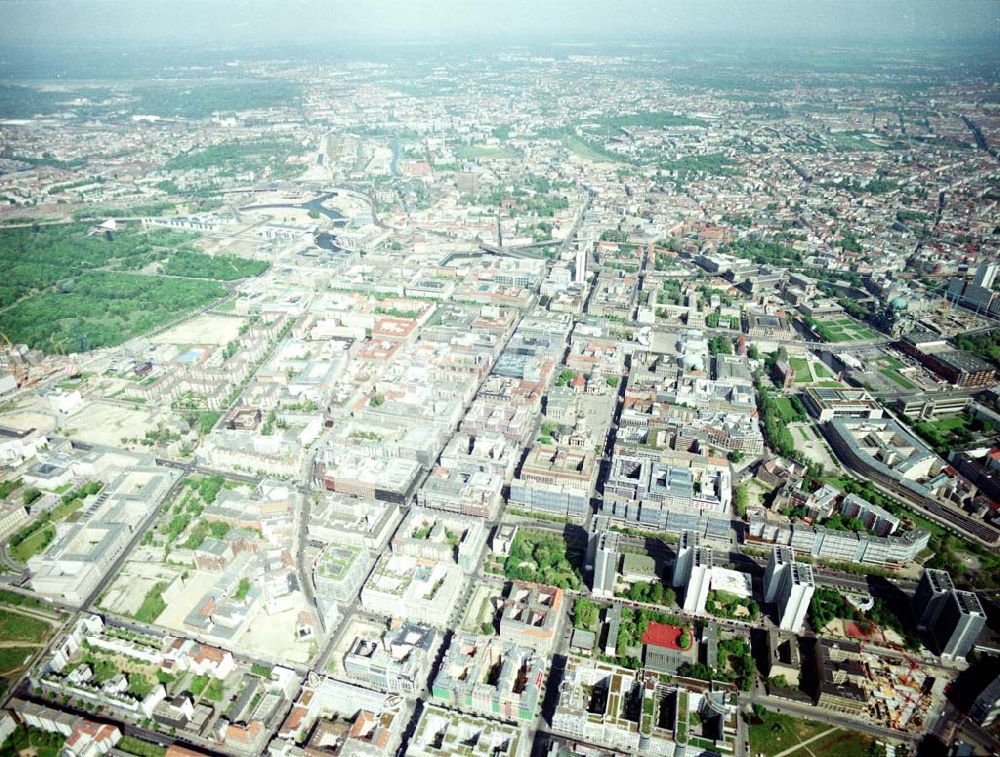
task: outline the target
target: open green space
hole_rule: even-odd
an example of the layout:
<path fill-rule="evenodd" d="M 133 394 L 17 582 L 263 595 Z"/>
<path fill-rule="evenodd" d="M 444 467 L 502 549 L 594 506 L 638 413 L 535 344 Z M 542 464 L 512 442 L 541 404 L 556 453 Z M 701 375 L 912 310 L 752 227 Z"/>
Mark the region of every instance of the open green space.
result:
<path fill-rule="evenodd" d="M 0 482 L 0 499 L 5 499 L 12 493 L 22 486 L 22 478 L 16 478 L 14 479 L 10 479 Z"/>
<path fill-rule="evenodd" d="M 605 131 L 610 132 L 623 128 L 660 128 L 698 126 L 707 126 L 707 122 L 701 119 L 663 111 L 654 111 L 629 114 L 617 115 L 601 118 L 597 122 Z"/>
<path fill-rule="evenodd" d="M 478 145 L 464 145 L 454 149 L 455 157 L 462 160 L 485 159 L 500 159 L 507 160 L 517 157 L 517 153 L 513 150 L 501 147 L 494 147 Z"/>
<path fill-rule="evenodd" d="M 209 256 L 188 246 L 197 236 L 169 230 L 124 228 L 110 240 L 102 235 L 88 235 L 89 225 L 76 223 L 41 227 L 0 229 L 0 267 L 5 272 L 0 282 L 0 330 L 12 340 L 50 352 L 75 352 L 116 345 L 228 294 L 226 288 L 209 279 L 233 280 L 258 275 L 266 269 L 268 263 L 240 258 Z M 165 273 L 183 279 L 129 273 L 155 263 L 161 264 Z"/>
<path fill-rule="evenodd" d="M 935 452 L 943 457 L 947 457 L 951 450 L 968 446 L 981 439 L 985 443 L 998 432 L 991 422 L 964 414 L 927 421 L 919 421 L 912 424 L 914 430 Z"/>
<path fill-rule="evenodd" d="M 793 438 L 788 427 L 789 422 L 804 421 L 807 414 L 804 406 L 797 396 L 789 398 L 773 395 L 759 379 L 755 384 L 757 388 L 765 438 L 770 446 L 782 456 L 797 458 L 802 454 L 796 450 Z"/>
<path fill-rule="evenodd" d="M 801 383 L 807 383 L 812 381 L 812 375 L 808 365 L 808 361 L 804 358 L 797 357 L 789 358 L 789 365 L 795 372 L 795 381 Z"/>
<path fill-rule="evenodd" d="M 829 730 L 829 725 L 815 721 L 773 712 L 759 705 L 753 705 L 753 715 L 748 718 L 751 753 L 755 755 L 760 753 L 772 757 L 810 738 Z"/>
<path fill-rule="evenodd" d="M 219 176 L 230 176 L 250 172 L 260 174 L 266 171 L 271 179 L 288 179 L 302 172 L 302 166 L 287 163 L 288 158 L 302 154 L 305 150 L 298 141 L 290 139 L 267 139 L 251 141 L 232 141 L 193 150 L 174 157 L 165 164 L 166 170 L 188 171 L 193 170 L 211 171 Z"/>
<path fill-rule="evenodd" d="M 709 592 L 706 604 L 706 610 L 710 615 L 731 619 L 756 620 L 760 615 L 760 608 L 753 599 L 743 598 L 729 592 L 718 590 Z"/>
<path fill-rule="evenodd" d="M 987 333 L 976 335 L 961 335 L 955 338 L 956 346 L 960 349 L 968 351 L 991 363 L 1000 370 L 1000 328 Z"/>
<path fill-rule="evenodd" d="M 224 256 L 213 256 L 182 250 L 178 250 L 169 254 L 161 269 L 162 274 L 191 278 L 215 279 L 228 281 L 257 276 L 266 271 L 269 265 L 266 261 Z"/>
<path fill-rule="evenodd" d="M 700 174 L 724 176 L 734 175 L 736 171 L 736 163 L 722 153 L 708 153 L 685 156 L 681 158 L 660 162 L 658 166 L 661 170 L 676 173 L 678 180 L 685 181 Z"/>
<path fill-rule="evenodd" d="M 874 757 L 873 747 L 875 743 L 872 737 L 861 732 L 844 730 L 839 728 L 810 743 L 807 747 L 792 753 L 789 757 L 806 757 L 810 755 L 837 755 L 837 757 Z"/>
<path fill-rule="evenodd" d="M 916 629 L 916 621 L 907 600 L 894 602 L 881 598 L 875 598 L 873 607 L 864 613 L 851 606 L 837 589 L 827 586 L 821 586 L 816 588 L 810 603 L 808 615 L 810 624 L 817 634 L 834 619 L 850 620 L 856 622 L 861 629 L 867 631 L 879 627 L 892 630 L 902 637 L 908 649 L 916 649 L 920 647 Z"/>
<path fill-rule="evenodd" d="M 817 332 L 821 338 L 828 342 L 842 342 L 877 339 L 879 334 L 869 327 L 847 318 L 819 321 L 812 319 L 807 320 L 808 324 Z"/>
<path fill-rule="evenodd" d="M 0 608 L 0 640 L 9 641 L 42 642 L 51 634 L 51 626 L 42 620 L 5 609 Z"/>
<path fill-rule="evenodd" d="M 153 623 L 166 608 L 166 603 L 162 597 L 162 593 L 167 587 L 166 582 L 157 582 L 147 593 L 140 608 L 134 613 L 134 618 L 144 623 Z"/>
<path fill-rule="evenodd" d="M 18 671 L 24 666 L 26 662 L 37 649 L 33 647 L 2 647 L 0 650 L 0 677 L 6 677 Z"/>
<path fill-rule="evenodd" d="M 577 598 L 574 603 L 572 612 L 574 628 L 590 631 L 595 633 L 599 630 L 600 624 L 600 609 L 596 604 L 585 598 Z"/>
<path fill-rule="evenodd" d="M 185 77 L 181 79 L 146 79 L 141 81 L 116 81 L 114 89 L 81 81 L 77 83 L 67 82 L 55 89 L 40 86 L 0 85 L 0 107 L 7 118 L 25 118 L 58 113 L 73 113 L 82 118 L 101 118 L 121 109 L 126 99 L 131 112 L 162 116 L 202 119 L 221 113 L 233 113 L 255 109 L 295 106 L 301 101 L 302 85 L 279 78 L 235 79 Z M 39 165 L 50 165 L 56 167 L 75 167 L 83 161 L 66 161 L 44 157 L 36 159 Z"/>
<path fill-rule="evenodd" d="M 113 346 L 177 318 L 226 294 L 226 290 L 216 282 L 165 278 L 93 271 L 67 283 L 56 292 L 45 292 L 24 300 L 0 315 L 0 326 L 14 342 L 23 342 L 47 351 L 75 352 Z"/>
<path fill-rule="evenodd" d="M 220 539 L 224 538 L 231 528 L 229 524 L 221 521 L 205 520 L 199 520 L 191 529 L 187 538 L 181 546 L 186 549 L 197 549 L 208 538 Z"/>
<path fill-rule="evenodd" d="M 0 747 L 0 757 L 14 757 L 20 755 L 32 755 L 36 757 L 57 757 L 62 750 L 66 737 L 59 733 L 50 733 L 23 725 L 17 726 Z"/>
<path fill-rule="evenodd" d="M 19 562 L 26 563 L 32 556 L 42 553 L 54 540 L 56 533 L 55 526 L 48 522 L 43 522 L 40 527 L 14 546 L 13 542 L 9 548 L 10 557 Z"/>
<path fill-rule="evenodd" d="M 165 748 L 139 739 L 132 736 L 123 736 L 116 746 L 116 750 L 141 757 L 162 757 L 166 752 Z"/>
<path fill-rule="evenodd" d="M 917 386 L 901 374 L 896 369 L 889 367 L 884 367 L 879 370 L 880 373 L 903 389 L 910 391 L 917 389 Z"/>
<path fill-rule="evenodd" d="M 794 422 L 803 420 L 802 412 L 796 405 L 797 398 L 781 397 L 774 397 L 772 401 L 777 409 L 779 420 L 785 423 Z"/>
<path fill-rule="evenodd" d="M 31 557 L 44 551 L 54 539 L 56 534 L 54 523 L 66 518 L 83 506 L 83 499 L 100 491 L 103 486 L 100 482 L 90 482 L 80 486 L 76 489 L 62 495 L 60 503 L 33 522 L 25 526 L 10 537 L 8 547 L 11 557 L 21 562 L 26 562 Z M 34 493 L 39 491 L 28 489 L 26 493 Z"/>
<path fill-rule="evenodd" d="M 853 131 L 844 131 L 832 132 L 827 135 L 827 139 L 833 144 L 834 148 L 841 151 L 854 152 L 879 152 L 889 148 L 875 143 L 861 132 Z"/>
<path fill-rule="evenodd" d="M 584 550 L 582 546 L 570 546 L 564 538 L 557 535 L 530 529 L 519 529 L 504 564 L 504 575 L 511 579 L 547 584 L 561 588 L 577 589 L 581 585 Z"/>
<path fill-rule="evenodd" d="M 812 374 L 809 370 L 809 362 L 803 357 L 792 357 L 788 359 L 788 363 L 795 372 L 795 380 L 800 383 L 804 384 L 812 381 Z"/>
<path fill-rule="evenodd" d="M 624 162 L 624 158 L 612 152 L 591 144 L 581 139 L 574 134 L 567 133 L 563 137 L 562 141 L 566 148 L 571 152 L 581 158 L 595 162 Z"/>

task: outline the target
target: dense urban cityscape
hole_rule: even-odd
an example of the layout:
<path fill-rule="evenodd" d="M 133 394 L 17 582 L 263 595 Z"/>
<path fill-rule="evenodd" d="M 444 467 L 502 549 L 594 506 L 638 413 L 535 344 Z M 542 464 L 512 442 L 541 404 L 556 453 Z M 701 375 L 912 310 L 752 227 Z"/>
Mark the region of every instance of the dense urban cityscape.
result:
<path fill-rule="evenodd" d="M 0 754 L 553 757 L 649 754 L 670 757 L 990 755 L 1000 753 L 1000 118 L 997 51 L 815 48 L 736 53 L 720 47 L 542 43 L 327 57 L 298 48 L 268 55 L 230 48 L 118 58 L 65 51 L 49 60 L 0 60 Z"/>

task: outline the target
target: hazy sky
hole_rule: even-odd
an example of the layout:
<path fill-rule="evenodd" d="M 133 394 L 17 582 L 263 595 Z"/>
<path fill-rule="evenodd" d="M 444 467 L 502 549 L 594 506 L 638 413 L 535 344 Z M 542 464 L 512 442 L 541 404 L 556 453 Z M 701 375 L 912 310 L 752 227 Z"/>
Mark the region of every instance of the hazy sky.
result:
<path fill-rule="evenodd" d="M 914 38 L 928 44 L 955 45 L 965 38 L 1000 39 L 1000 3 L 996 0 L 0 0 L 0 41 L 35 44 L 97 41 L 148 40 L 231 43 L 296 41 L 305 43 L 385 40 L 402 41 L 551 41 L 629 37 L 707 40 L 722 38 L 752 42 L 790 38 L 806 41 L 884 40 L 904 42 Z"/>

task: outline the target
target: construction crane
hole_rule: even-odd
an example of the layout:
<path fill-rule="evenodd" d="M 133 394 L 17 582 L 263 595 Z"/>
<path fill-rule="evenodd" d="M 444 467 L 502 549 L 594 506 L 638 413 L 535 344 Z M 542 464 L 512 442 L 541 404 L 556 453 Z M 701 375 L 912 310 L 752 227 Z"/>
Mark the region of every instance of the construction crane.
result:
<path fill-rule="evenodd" d="M 28 377 L 28 369 L 20 355 L 15 352 L 13 343 L 5 333 L 0 332 L 0 337 L 6 345 L 0 354 L 0 365 L 7 365 L 19 386 L 26 382 Z"/>
<path fill-rule="evenodd" d="M 913 694 L 912 690 L 914 682 L 913 676 L 913 672 L 920 667 L 917 661 L 909 655 L 901 653 L 908 664 L 908 673 L 900 679 L 901 683 L 905 684 L 907 689 L 902 706 L 898 708 L 892 722 L 892 728 L 898 728 L 900 719 L 902 718 L 910 704 Z"/>

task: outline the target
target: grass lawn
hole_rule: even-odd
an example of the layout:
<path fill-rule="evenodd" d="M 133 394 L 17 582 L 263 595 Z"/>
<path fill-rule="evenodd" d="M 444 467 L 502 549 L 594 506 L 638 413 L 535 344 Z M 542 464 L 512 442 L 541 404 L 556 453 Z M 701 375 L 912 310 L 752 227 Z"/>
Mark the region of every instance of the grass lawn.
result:
<path fill-rule="evenodd" d="M 895 368 L 881 368 L 879 372 L 884 376 L 902 388 L 909 391 L 917 389 L 917 386 L 904 377 Z"/>
<path fill-rule="evenodd" d="M 904 367 L 904 363 L 893 356 L 887 355 L 883 358 L 883 362 L 889 367 L 897 370 Z"/>
<path fill-rule="evenodd" d="M 812 439 L 809 434 L 804 427 L 800 427 L 797 429 L 800 436 L 803 440 L 808 442 Z"/>
<path fill-rule="evenodd" d="M 789 365 L 795 372 L 795 382 L 806 383 L 812 381 L 812 376 L 806 358 L 789 358 Z"/>
<path fill-rule="evenodd" d="M 870 328 L 848 318 L 842 318 L 834 320 L 817 322 L 815 328 L 822 338 L 830 342 L 841 342 L 872 339 L 877 338 L 878 334 Z"/>
<path fill-rule="evenodd" d="M 833 372 L 823 363 L 814 363 L 814 373 L 818 379 L 833 379 Z"/>
<path fill-rule="evenodd" d="M 969 420 L 967 416 L 963 415 L 958 415 L 953 417 L 943 418 L 932 422 L 941 432 L 946 432 L 958 429 L 965 429 L 969 424 Z"/>
<path fill-rule="evenodd" d="M 610 154 L 599 151 L 574 135 L 567 134 L 563 140 L 565 146 L 573 153 L 582 158 L 596 162 L 606 162 L 604 163 L 622 162 L 622 159 Z"/>
<path fill-rule="evenodd" d="M 87 271 L 61 289 L 48 289 L 21 300 L 0 314 L 0 328 L 15 342 L 21 342 L 50 351 L 79 351 L 115 345 L 209 303 L 228 292 L 217 282 L 201 279 L 169 278 L 108 271 Z"/>
<path fill-rule="evenodd" d="M 508 149 L 473 145 L 457 147 L 454 151 L 456 157 L 464 160 L 468 160 L 480 158 L 489 159 L 512 159 L 518 156 L 516 153 Z"/>
<path fill-rule="evenodd" d="M 12 558 L 25 564 L 29 558 L 44 551 L 49 545 L 55 537 L 55 526 L 50 523 L 37 531 L 19 544 L 9 549 Z"/>
<path fill-rule="evenodd" d="M 874 740 L 866 734 L 858 732 L 839 729 L 809 744 L 807 748 L 813 755 L 836 755 L 840 757 L 868 757 Z M 791 753 L 794 755 L 806 757 L 808 753 L 804 749 Z"/>
<path fill-rule="evenodd" d="M 159 582 L 149 590 L 142 604 L 134 615 L 135 619 L 145 623 L 153 623 L 166 608 L 166 604 L 162 597 L 162 593 L 166 586 L 166 582 Z"/>
<path fill-rule="evenodd" d="M 749 717 L 749 737 L 752 754 L 762 753 L 769 756 L 778 754 L 787 749 L 829 729 L 829 725 L 823 723 L 772 712 L 763 708 L 755 707 L 760 716 Z M 814 754 L 833 754 L 826 752 L 817 752 Z"/>
<path fill-rule="evenodd" d="M 7 641 L 19 641 L 42 642 L 50 635 L 51 627 L 43 621 L 4 609 L 0 609 L 0 640 Z"/>
<path fill-rule="evenodd" d="M 780 413 L 782 421 L 786 423 L 793 421 L 797 418 L 797 414 L 794 409 L 789 398 L 785 397 L 775 397 L 774 401 Z"/>
<path fill-rule="evenodd" d="M 886 150 L 887 148 L 874 142 L 863 134 L 852 131 L 847 131 L 843 132 L 832 132 L 828 135 L 828 139 L 836 149 L 853 152 L 877 152 Z"/>
<path fill-rule="evenodd" d="M 21 669 L 36 649 L 31 647 L 6 647 L 0 649 L 0 676 L 8 676 Z"/>
<path fill-rule="evenodd" d="M 835 380 L 827 380 L 823 381 L 817 382 L 817 386 L 825 388 L 844 388 L 843 383 Z"/>

